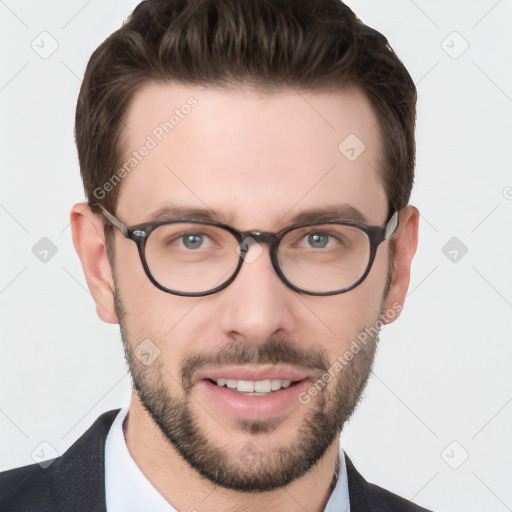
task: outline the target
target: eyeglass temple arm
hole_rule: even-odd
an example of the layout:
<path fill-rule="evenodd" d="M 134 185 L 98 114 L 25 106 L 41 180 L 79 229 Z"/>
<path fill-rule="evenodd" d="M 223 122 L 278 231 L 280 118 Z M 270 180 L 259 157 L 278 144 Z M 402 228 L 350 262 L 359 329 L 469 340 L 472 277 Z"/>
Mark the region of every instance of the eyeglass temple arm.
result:
<path fill-rule="evenodd" d="M 127 238 L 129 237 L 129 231 L 128 227 L 116 218 L 111 214 L 101 205 L 97 203 L 96 203 L 102 211 L 103 214 L 110 223 L 121 231 L 123 235 Z"/>
<path fill-rule="evenodd" d="M 398 211 L 395 211 L 389 220 L 385 228 L 385 232 L 384 237 L 385 240 L 391 237 L 396 231 L 398 227 L 399 223 L 399 215 Z"/>

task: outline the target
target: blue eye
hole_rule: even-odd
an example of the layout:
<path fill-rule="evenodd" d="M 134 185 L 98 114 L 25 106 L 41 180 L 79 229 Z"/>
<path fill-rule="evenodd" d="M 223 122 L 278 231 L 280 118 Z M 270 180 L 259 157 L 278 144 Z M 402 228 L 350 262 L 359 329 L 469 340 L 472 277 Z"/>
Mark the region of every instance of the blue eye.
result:
<path fill-rule="evenodd" d="M 313 248 L 325 248 L 327 245 L 329 241 L 329 235 L 321 233 L 310 233 L 307 237 L 307 243 Z"/>
<path fill-rule="evenodd" d="M 204 236 L 200 234 L 187 233 L 187 234 L 181 236 L 181 241 L 186 248 L 189 249 L 195 249 L 200 248 L 204 241 Z"/>

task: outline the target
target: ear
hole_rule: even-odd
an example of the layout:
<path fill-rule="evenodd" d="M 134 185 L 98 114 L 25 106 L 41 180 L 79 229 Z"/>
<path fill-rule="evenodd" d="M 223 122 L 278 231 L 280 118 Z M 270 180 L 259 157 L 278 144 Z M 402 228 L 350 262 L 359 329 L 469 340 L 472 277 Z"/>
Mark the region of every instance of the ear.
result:
<path fill-rule="evenodd" d="M 88 287 L 95 301 L 97 314 L 104 321 L 108 323 L 119 323 L 114 305 L 114 283 L 111 268 L 108 260 L 103 231 L 104 221 L 100 215 L 93 213 L 87 203 L 78 203 L 73 206 L 70 215 L 73 244 L 82 264 Z"/>
<path fill-rule="evenodd" d="M 403 306 L 410 282 L 410 272 L 412 260 L 416 252 L 418 241 L 419 211 L 413 206 L 409 205 L 400 212 L 399 226 L 398 230 L 393 236 L 395 240 L 395 252 L 390 286 L 388 294 L 384 302 L 384 312 L 393 309 L 397 314 L 390 319 L 384 320 L 384 323 L 391 323 L 398 318 Z M 400 305 L 399 309 L 396 305 Z"/>

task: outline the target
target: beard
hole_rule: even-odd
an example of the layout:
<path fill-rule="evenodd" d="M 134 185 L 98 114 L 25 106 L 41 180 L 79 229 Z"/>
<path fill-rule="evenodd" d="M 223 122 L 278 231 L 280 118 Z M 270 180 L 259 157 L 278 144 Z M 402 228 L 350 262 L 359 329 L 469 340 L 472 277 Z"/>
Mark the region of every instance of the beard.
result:
<path fill-rule="evenodd" d="M 296 438 L 287 444 L 267 451 L 257 448 L 258 437 L 276 430 L 286 418 L 274 418 L 262 421 L 237 420 L 235 425 L 239 431 L 252 436 L 254 443 L 249 441 L 237 451 L 231 446 L 224 448 L 208 438 L 206 429 L 201 427 L 193 408 L 197 401 L 192 396 L 193 374 L 206 365 L 289 364 L 318 376 L 312 383 L 319 383 L 323 374 L 333 369 L 322 350 L 302 348 L 286 339 L 273 337 L 258 346 L 236 341 L 213 353 L 191 353 L 181 361 L 178 382 L 184 392 L 180 396 L 172 394 L 165 382 L 165 373 L 171 376 L 158 357 L 149 367 L 142 364 L 134 354 L 135 344 L 130 340 L 125 311 L 116 285 L 114 295 L 125 355 L 133 381 L 133 387 L 141 403 L 168 442 L 193 469 L 212 483 L 227 489 L 245 492 L 264 492 L 283 487 L 305 474 L 319 461 L 334 442 L 359 403 L 372 367 L 378 340 L 377 332 L 361 349 L 311 401 L 303 420 L 296 428 Z"/>

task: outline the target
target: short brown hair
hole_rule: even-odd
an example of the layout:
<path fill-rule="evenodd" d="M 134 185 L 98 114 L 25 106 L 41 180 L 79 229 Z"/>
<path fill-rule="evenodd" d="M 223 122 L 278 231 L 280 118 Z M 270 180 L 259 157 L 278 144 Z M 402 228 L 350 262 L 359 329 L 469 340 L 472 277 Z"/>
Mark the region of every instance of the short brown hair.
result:
<path fill-rule="evenodd" d="M 138 5 L 122 27 L 108 37 L 94 52 L 87 66 L 76 109 L 75 135 L 82 178 L 89 205 L 96 211 L 95 203 L 100 203 L 111 212 L 115 212 L 120 185 L 99 198 L 97 193 L 122 164 L 123 153 L 122 140 L 124 121 L 134 94 L 144 85 L 150 82 L 175 81 L 187 84 L 227 87 L 248 84 L 269 89 L 292 87 L 304 90 L 334 89 L 352 85 L 360 88 L 368 97 L 377 115 L 384 144 L 383 167 L 380 171 L 388 197 L 390 212 L 407 206 L 413 184 L 415 157 L 416 88 L 409 74 L 382 34 L 362 23 L 348 7 L 338 0 L 146 0 Z"/>

